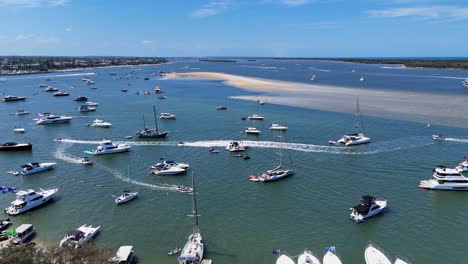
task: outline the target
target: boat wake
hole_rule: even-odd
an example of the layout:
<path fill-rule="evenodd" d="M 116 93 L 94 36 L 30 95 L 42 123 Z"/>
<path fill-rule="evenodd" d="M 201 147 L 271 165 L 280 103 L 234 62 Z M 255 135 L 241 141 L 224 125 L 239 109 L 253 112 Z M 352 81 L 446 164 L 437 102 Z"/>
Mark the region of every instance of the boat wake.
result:
<path fill-rule="evenodd" d="M 255 148 L 266 148 L 277 149 L 281 148 L 296 151 L 319 153 L 354 155 L 370 155 L 385 152 L 389 152 L 413 148 L 423 147 L 434 143 L 432 139 L 425 137 L 413 136 L 415 137 L 402 138 L 380 142 L 375 142 L 365 146 L 352 147 L 321 145 L 298 143 L 293 143 L 269 141 L 238 141 L 245 146 Z M 116 144 L 125 144 L 135 146 L 168 146 L 191 147 L 209 148 L 216 147 L 226 147 L 232 140 L 207 140 L 203 141 L 183 142 L 170 142 L 166 141 L 162 142 L 146 141 L 115 141 Z M 67 139 L 61 139 L 59 142 L 70 144 L 99 144 L 101 141 L 94 141 Z"/>
<path fill-rule="evenodd" d="M 65 77 L 82 76 L 95 75 L 95 73 L 93 72 L 82 72 L 80 73 L 76 73 L 58 74 L 38 74 L 34 75 L 22 76 L 11 78 L 12 79 L 37 79 L 48 78 Z"/>
<path fill-rule="evenodd" d="M 59 146 L 55 152 L 54 155 L 55 158 L 61 160 L 71 163 L 77 164 L 81 164 L 81 158 L 77 157 L 75 157 L 65 154 L 65 152 L 70 146 L 71 148 L 71 144 L 62 144 L 64 145 L 59 145 Z"/>
<path fill-rule="evenodd" d="M 462 143 L 468 143 L 468 139 L 458 138 L 445 138 L 445 141 L 457 142 Z"/>

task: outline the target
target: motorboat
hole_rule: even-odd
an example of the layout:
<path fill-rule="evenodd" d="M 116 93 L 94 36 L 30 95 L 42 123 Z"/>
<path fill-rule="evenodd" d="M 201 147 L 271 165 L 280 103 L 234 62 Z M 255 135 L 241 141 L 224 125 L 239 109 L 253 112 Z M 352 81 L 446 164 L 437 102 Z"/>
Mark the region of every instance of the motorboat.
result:
<path fill-rule="evenodd" d="M 112 126 L 113 125 L 109 122 L 107 122 L 103 120 L 99 119 L 95 119 L 91 125 L 89 126 L 94 127 L 108 128 Z"/>
<path fill-rule="evenodd" d="M 260 105 L 264 105 L 264 101 L 262 100 L 258 100 L 258 102 Z"/>
<path fill-rule="evenodd" d="M 221 105 L 217 107 L 217 110 L 228 110 L 228 107 L 226 106 Z"/>
<path fill-rule="evenodd" d="M 83 105 L 77 108 L 79 112 L 91 112 L 96 111 L 96 108 L 95 107 L 91 107 L 86 105 Z"/>
<path fill-rule="evenodd" d="M 219 153 L 219 150 L 212 148 L 211 147 L 208 151 L 211 153 Z"/>
<path fill-rule="evenodd" d="M 16 228 L 15 227 L 16 234 L 11 238 L 11 242 L 15 244 L 20 244 L 25 242 L 29 240 L 35 232 L 35 230 L 32 224 L 23 224 Z"/>
<path fill-rule="evenodd" d="M 87 165 L 92 165 L 93 163 L 88 157 L 84 157 L 82 158 L 81 159 L 81 163 Z"/>
<path fill-rule="evenodd" d="M 109 260 L 110 263 L 119 264 L 128 264 L 132 263 L 134 256 L 133 246 L 120 246 L 115 255 L 111 258 Z"/>
<path fill-rule="evenodd" d="M 299 255 L 298 259 L 297 264 L 320 264 L 320 262 L 316 256 L 311 252 L 309 250 L 305 249 L 303 253 L 300 255 Z"/>
<path fill-rule="evenodd" d="M 123 194 L 119 195 L 121 196 L 116 197 L 115 202 L 116 204 L 120 204 L 125 203 L 132 200 L 137 197 L 138 193 L 139 192 L 135 192 L 123 191 Z"/>
<path fill-rule="evenodd" d="M 233 142 L 230 142 L 228 146 L 226 146 L 226 150 L 228 150 L 230 152 L 234 152 L 245 151 L 246 149 L 246 147 L 242 146 L 239 142 L 235 141 L 231 141 Z"/>
<path fill-rule="evenodd" d="M 194 181 L 194 176 L 192 173 L 192 186 L 193 192 L 192 196 L 193 200 L 192 205 L 193 205 L 192 212 L 193 213 L 191 216 L 193 220 L 192 227 L 192 233 L 188 236 L 188 240 L 183 248 L 180 255 L 178 259 L 179 264 L 200 264 L 203 259 L 204 251 L 204 244 L 198 224 L 198 214 L 196 198 L 196 193 Z"/>
<path fill-rule="evenodd" d="M 295 263 L 292 258 L 287 255 L 283 253 L 281 253 L 279 257 L 277 259 L 275 263 L 278 264 L 295 264 Z"/>
<path fill-rule="evenodd" d="M 32 162 L 21 166 L 21 174 L 26 175 L 34 174 L 35 173 L 42 172 L 48 170 L 53 169 L 56 164 L 56 163 L 51 162 L 45 163 Z"/>
<path fill-rule="evenodd" d="M 445 136 L 444 136 L 441 134 L 434 134 L 436 135 L 432 135 L 432 138 L 435 140 L 444 141 L 446 139 Z"/>
<path fill-rule="evenodd" d="M 37 125 L 53 124 L 64 123 L 69 123 L 72 118 L 71 116 L 67 116 L 61 115 L 58 116 L 50 114 L 46 116 L 44 116 L 39 118 L 36 122 Z"/>
<path fill-rule="evenodd" d="M 11 114 L 14 115 L 26 115 L 30 113 L 29 111 L 25 110 L 19 110 L 16 112 Z"/>
<path fill-rule="evenodd" d="M 327 250 L 326 254 L 324 255 L 322 263 L 325 264 L 342 264 L 341 260 L 340 260 L 336 254 L 336 250 L 334 246 L 330 247 L 328 247 Z"/>
<path fill-rule="evenodd" d="M 88 98 L 84 96 L 81 96 L 77 97 L 73 100 L 76 101 L 87 101 L 88 99 Z"/>
<path fill-rule="evenodd" d="M 17 126 L 13 129 L 13 132 L 18 133 L 25 133 L 25 129 L 21 127 Z"/>
<path fill-rule="evenodd" d="M 128 89 L 127 88 L 123 88 L 122 87 L 121 92 L 128 92 Z"/>
<path fill-rule="evenodd" d="M 77 248 L 82 245 L 89 241 L 89 240 L 95 236 L 100 228 L 100 226 L 96 227 L 91 226 L 93 225 L 85 226 L 87 225 L 83 225 L 78 228 L 69 232 L 60 242 L 60 247 L 64 246 L 68 246 L 72 247 Z"/>
<path fill-rule="evenodd" d="M 270 130 L 279 131 L 285 131 L 289 129 L 287 128 L 289 127 L 278 124 L 271 124 L 270 128 L 269 128 Z"/>
<path fill-rule="evenodd" d="M 318 79 L 316 75 L 314 75 L 309 79 L 313 81 L 314 81 Z"/>
<path fill-rule="evenodd" d="M 246 134 L 259 135 L 261 134 L 261 131 L 254 127 L 247 127 L 245 131 Z"/>
<path fill-rule="evenodd" d="M 53 87 L 49 86 L 47 87 L 42 91 L 47 92 L 58 92 L 59 90 L 60 89 Z"/>
<path fill-rule="evenodd" d="M 178 247 L 176 247 L 176 248 L 172 250 L 167 253 L 168 256 L 174 255 L 180 252 L 181 251 L 183 250 Z"/>
<path fill-rule="evenodd" d="M 160 94 L 162 91 L 159 86 L 156 86 L 154 90 L 155 94 Z"/>
<path fill-rule="evenodd" d="M 250 120 L 264 120 L 264 117 L 257 114 L 252 114 L 254 115 L 248 116 L 249 121 Z"/>
<path fill-rule="evenodd" d="M 95 102 L 89 101 L 88 100 L 85 104 L 85 105 L 90 106 L 97 106 L 100 104 Z"/>
<path fill-rule="evenodd" d="M 367 219 L 380 213 L 387 207 L 387 199 L 377 199 L 374 197 L 369 195 L 361 196 L 360 203 L 350 209 L 351 213 L 350 214 L 350 219 L 358 223 L 364 222 Z"/>
<path fill-rule="evenodd" d="M 460 173 L 458 169 L 447 168 L 444 166 L 437 166 L 433 171 L 433 177 L 436 179 L 424 180 L 420 182 L 419 187 L 423 189 L 446 190 L 457 190 L 464 191 L 468 190 L 468 179 Z"/>
<path fill-rule="evenodd" d="M 365 258 L 366 264 L 392 264 L 392 263 L 386 255 L 379 249 L 374 245 L 370 243 L 365 250 L 364 254 Z"/>
<path fill-rule="evenodd" d="M 355 121 L 355 126 L 356 132 L 351 134 L 344 135 L 342 138 L 337 141 L 337 143 L 343 144 L 347 146 L 350 146 L 364 144 L 370 143 L 370 138 L 365 136 L 363 132 L 361 131 L 364 129 L 362 117 L 360 110 L 359 104 L 359 100 L 357 100 L 355 116 L 356 122 Z"/>
<path fill-rule="evenodd" d="M 41 189 L 37 192 L 31 189 L 18 191 L 17 194 L 16 200 L 13 201 L 9 207 L 4 209 L 7 214 L 12 215 L 17 215 L 25 212 L 43 204 L 44 204 L 53 198 L 53 197 L 58 190 L 56 187 L 55 189 L 51 189 L 45 190 Z"/>
<path fill-rule="evenodd" d="M 462 83 L 462 85 L 466 88 L 468 88 L 468 79 L 465 79 Z"/>
<path fill-rule="evenodd" d="M 168 165 L 170 166 L 174 166 L 179 167 L 183 169 L 187 169 L 190 167 L 188 163 L 177 163 L 177 162 L 172 160 L 168 160 L 162 159 L 162 161 L 158 163 L 154 164 L 156 165 L 151 166 L 151 169 L 156 169 L 161 168 Z"/>
<path fill-rule="evenodd" d="M 137 132 L 138 139 L 139 138 L 164 138 L 167 136 L 168 132 L 159 130 L 156 115 L 156 110 L 154 104 L 153 106 L 153 115 L 155 123 L 155 127 L 156 128 L 152 129 L 147 128 L 146 123 L 144 116 L 143 115 L 144 129 L 142 130 Z"/>
<path fill-rule="evenodd" d="M 0 230 L 4 230 L 5 229 L 12 224 L 11 220 L 8 218 L 0 220 Z"/>
<path fill-rule="evenodd" d="M 21 101 L 26 99 L 26 97 L 16 96 L 6 95 L 8 96 L 4 96 L 3 99 L 4 102 Z"/>
<path fill-rule="evenodd" d="M 177 186 L 177 191 L 184 193 L 190 193 L 194 190 L 191 187 L 187 186 L 180 185 L 182 186 Z"/>
<path fill-rule="evenodd" d="M 41 85 L 40 83 L 39 88 L 44 88 L 48 87 L 48 85 L 42 84 Z"/>
<path fill-rule="evenodd" d="M 69 96 L 70 94 L 66 92 L 62 91 L 57 91 L 59 92 L 56 92 L 52 95 L 55 96 L 59 96 L 57 97 L 62 96 Z"/>
<path fill-rule="evenodd" d="M 160 115 L 160 119 L 176 119 L 176 115 L 175 114 L 167 113 L 161 113 Z"/>
<path fill-rule="evenodd" d="M 101 155 L 118 153 L 125 152 L 129 151 L 131 147 L 125 144 L 117 144 L 119 145 L 114 144 L 109 140 L 105 140 L 100 143 L 100 144 L 92 153 L 92 154 L 97 155 Z"/>
<path fill-rule="evenodd" d="M 397 257 L 394 263 L 395 264 L 410 264 L 410 262 L 401 258 L 402 257 Z"/>
<path fill-rule="evenodd" d="M 362 77 L 361 75 L 360 80 L 362 82 L 366 80 L 363 76 Z"/>
<path fill-rule="evenodd" d="M 187 169 L 187 168 L 180 167 L 176 165 L 167 164 L 161 167 L 156 167 L 151 169 L 150 173 L 153 174 L 160 176 L 173 175 L 178 175 L 186 173 Z"/>
<path fill-rule="evenodd" d="M 0 151 L 17 151 L 32 150 L 32 144 L 28 143 L 21 143 L 9 142 L 5 142 L 7 143 L 0 144 Z"/>
<path fill-rule="evenodd" d="M 458 164 L 458 166 L 456 168 L 458 172 L 468 172 L 468 157 L 464 157 L 464 161 Z"/>

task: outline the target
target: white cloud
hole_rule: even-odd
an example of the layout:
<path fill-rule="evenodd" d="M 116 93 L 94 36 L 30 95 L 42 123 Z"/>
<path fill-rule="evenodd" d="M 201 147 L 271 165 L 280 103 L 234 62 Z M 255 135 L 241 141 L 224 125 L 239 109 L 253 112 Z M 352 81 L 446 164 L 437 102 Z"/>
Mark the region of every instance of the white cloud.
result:
<path fill-rule="evenodd" d="M 56 44 L 61 42 L 61 38 L 53 36 L 46 36 L 31 34 L 23 35 L 25 34 L 19 34 L 15 36 L 0 36 L 0 40 L 5 43 L 16 44 L 22 43 L 33 44 Z"/>
<path fill-rule="evenodd" d="M 70 2 L 70 0 L 0 0 L 0 7 L 5 7 L 26 8 L 33 8 L 37 7 L 54 6 L 63 6 Z"/>
<path fill-rule="evenodd" d="M 199 9 L 191 13 L 192 18 L 193 17 L 204 17 L 216 15 L 222 12 L 228 8 L 230 4 L 230 0 L 223 0 L 219 1 L 213 1 L 203 6 Z"/>
<path fill-rule="evenodd" d="M 67 32 L 71 32 L 72 31 L 72 27 L 66 27 L 65 30 Z"/>
<path fill-rule="evenodd" d="M 307 4 L 311 2 L 311 0 L 281 0 L 281 3 L 288 6 L 301 6 Z"/>
<path fill-rule="evenodd" d="M 418 7 L 396 8 L 392 8 L 376 10 L 370 10 L 366 12 L 372 17 L 387 18 L 416 18 L 428 20 L 445 21 L 451 21 L 468 20 L 468 8 L 464 7 L 452 6 L 427 6 L 423 7 Z"/>
<path fill-rule="evenodd" d="M 143 45 L 149 45 L 153 44 L 153 41 L 151 40 L 142 40 L 141 43 Z"/>

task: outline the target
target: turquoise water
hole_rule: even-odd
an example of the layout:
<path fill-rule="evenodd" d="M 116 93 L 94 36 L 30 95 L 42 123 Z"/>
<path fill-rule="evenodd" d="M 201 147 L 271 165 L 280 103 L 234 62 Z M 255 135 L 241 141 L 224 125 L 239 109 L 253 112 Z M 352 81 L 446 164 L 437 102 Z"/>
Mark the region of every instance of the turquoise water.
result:
<path fill-rule="evenodd" d="M 322 258 L 326 246 L 335 245 L 343 263 L 364 263 L 363 252 L 368 241 L 374 241 L 393 258 L 399 254 L 414 263 L 465 263 L 464 250 L 468 233 L 462 226 L 468 216 L 468 196 L 462 192 L 436 192 L 417 189 L 420 180 L 431 178 L 431 169 L 438 164 L 454 166 L 465 157 L 468 138 L 466 129 L 433 125 L 429 128 L 424 124 L 364 116 L 367 134 L 372 137 L 373 143 L 350 150 L 327 146 L 328 140 L 338 138 L 352 129 L 354 115 L 297 108 L 229 99 L 228 96 L 252 94 L 216 81 L 143 79 L 156 71 L 213 71 L 296 82 L 307 82 L 311 75 L 318 73 L 322 84 L 363 87 L 350 71 L 353 67 L 368 78 L 365 89 L 397 90 L 467 95 L 459 83 L 468 75 L 465 71 L 424 69 L 390 69 L 380 65 L 363 65 L 346 63 L 260 60 L 255 62 L 211 63 L 192 60 L 177 60 L 172 64 L 156 66 L 96 69 L 74 72 L 8 77 L 8 82 L 0 84 L 0 92 L 28 97 L 26 102 L 0 103 L 0 129 L 3 141 L 32 142 L 33 152 L 0 153 L 0 171 L 16 170 L 22 164 L 33 161 L 59 163 L 53 171 L 27 176 L 1 175 L 2 185 L 33 189 L 56 187 L 60 189 L 55 201 L 44 207 L 13 218 L 14 224 L 31 223 L 38 229 L 37 240 L 58 243 L 66 232 L 83 224 L 102 225 L 101 232 L 96 238 L 96 244 L 109 246 L 132 245 L 143 263 L 176 263 L 175 257 L 165 256 L 170 249 L 183 246 L 191 229 L 190 209 L 192 196 L 173 191 L 176 185 L 190 185 L 190 173 L 184 176 L 162 177 L 147 174 L 148 168 L 162 157 L 189 163 L 196 177 L 200 215 L 200 228 L 206 244 L 206 255 L 217 263 L 275 263 L 271 249 L 281 248 L 291 255 L 297 255 L 306 247 Z M 276 167 L 278 160 L 278 134 L 268 130 L 269 124 L 279 122 L 290 127 L 284 136 L 284 158 L 296 171 L 295 175 L 282 181 L 265 184 L 248 182 L 248 175 Z M 355 224 L 348 219 L 348 208 L 356 204 L 364 193 L 387 198 L 390 210 L 364 224 Z M 143 144 L 137 139 L 123 139 L 143 127 L 142 114 L 152 126 L 152 104 L 160 111 L 177 114 L 177 120 L 160 120 L 161 129 L 171 131 L 166 139 Z M 86 166 L 75 163 L 85 150 L 95 149 L 96 142 L 104 138 L 133 144 L 130 153 L 93 157 L 94 166 Z M 212 145 L 222 145 L 230 139 L 261 141 L 248 151 L 251 160 L 242 160 L 223 150 L 218 154 L 210 154 L 207 149 Z M 74 116 L 70 124 L 37 126 L 32 119 L 44 111 Z M 76 109 L 80 104 L 71 100 L 80 94 L 101 104 L 95 113 L 81 114 Z M 136 200 L 120 206 L 115 205 L 112 195 L 118 194 L 123 188 L 141 192 Z M 54 97 L 38 88 L 40 83 L 46 83 L 72 93 L 69 97 Z M 110 130 L 87 127 L 96 117 L 114 123 Z M 157 100 L 154 95 L 143 95 L 143 91 L 152 90 L 157 84 L 166 92 L 167 100 Z M 263 132 L 259 137 L 249 137 L 240 132 L 247 126 L 255 126 Z M 91 73 L 98 90 L 92 90 L 80 82 L 82 76 Z M 445 142 L 432 142 L 431 135 L 440 132 L 455 140 Z M 6 207 L 15 197 L 11 194 L 0 194 L 0 207 Z M 265 116 L 265 121 L 242 121 L 241 118 L 255 113 Z M 24 135 L 13 134 L 14 125 L 23 125 L 27 131 Z M 32 111 L 30 115 L 21 116 L 8 115 L 22 108 Z M 215 111 L 220 104 L 229 106 L 229 111 Z M 73 139 L 70 143 L 52 141 L 56 138 Z M 361 111 L 366 114 L 366 103 L 361 101 Z M 178 141 L 187 142 L 186 146 L 176 146 Z M 120 92 L 123 87 L 129 88 L 128 94 Z M 111 72 L 117 73 L 118 79 L 112 79 Z"/>

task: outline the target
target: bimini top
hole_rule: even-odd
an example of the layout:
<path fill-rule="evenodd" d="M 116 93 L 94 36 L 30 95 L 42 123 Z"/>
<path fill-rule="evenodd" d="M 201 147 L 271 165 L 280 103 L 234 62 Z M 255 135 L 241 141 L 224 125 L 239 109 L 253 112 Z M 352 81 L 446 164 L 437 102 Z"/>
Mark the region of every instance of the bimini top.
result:
<path fill-rule="evenodd" d="M 70 231 L 67 235 L 67 237 L 72 238 L 74 240 L 80 240 L 81 237 L 84 237 L 84 232 L 81 231 L 77 229 Z"/>
<path fill-rule="evenodd" d="M 370 208 L 370 206 L 368 205 L 363 204 L 359 204 L 359 205 L 354 206 L 352 209 L 361 214 L 367 214 Z"/>
<path fill-rule="evenodd" d="M 368 195 L 364 195 L 366 196 L 362 196 L 361 199 L 361 204 L 370 205 L 374 200 L 375 202 L 375 197 Z"/>

